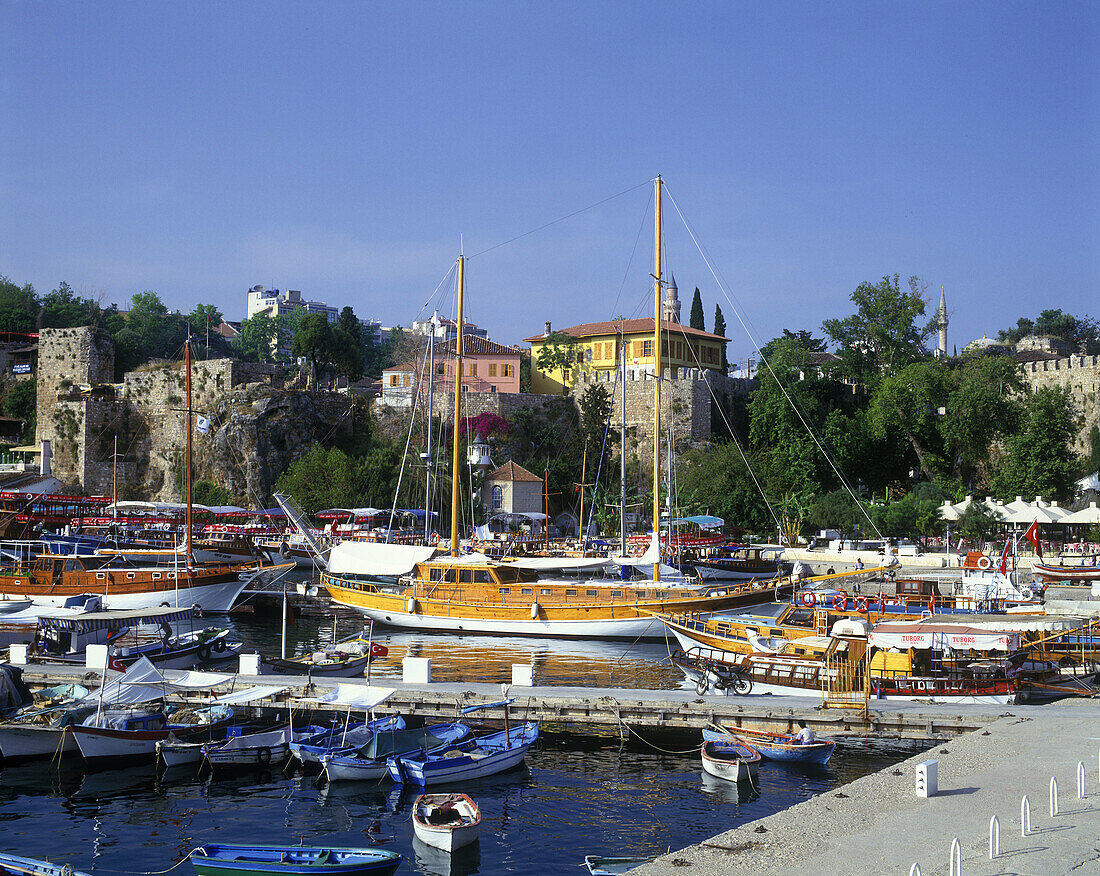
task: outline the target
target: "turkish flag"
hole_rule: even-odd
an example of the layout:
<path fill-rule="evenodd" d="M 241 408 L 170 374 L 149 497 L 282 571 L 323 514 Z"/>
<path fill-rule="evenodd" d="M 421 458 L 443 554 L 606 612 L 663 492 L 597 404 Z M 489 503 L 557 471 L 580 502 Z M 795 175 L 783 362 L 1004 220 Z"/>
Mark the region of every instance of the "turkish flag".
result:
<path fill-rule="evenodd" d="M 1010 552 L 1011 541 L 1006 541 L 1006 542 L 999 565 L 998 570 L 1002 575 L 1007 574 L 1008 560 Z"/>
<path fill-rule="evenodd" d="M 1039 539 L 1039 534 L 1037 525 L 1037 521 L 1033 521 L 1024 534 L 1024 537 L 1034 545 L 1039 558 L 1042 559 L 1042 551 Z"/>

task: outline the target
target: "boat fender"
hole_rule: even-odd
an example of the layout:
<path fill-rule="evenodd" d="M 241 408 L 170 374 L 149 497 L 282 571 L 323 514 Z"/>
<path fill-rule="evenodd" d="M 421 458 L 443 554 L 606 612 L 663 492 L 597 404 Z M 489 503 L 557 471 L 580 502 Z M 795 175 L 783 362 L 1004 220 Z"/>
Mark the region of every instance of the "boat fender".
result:
<path fill-rule="evenodd" d="M 868 612 L 868 602 L 866 598 L 861 596 L 856 598 L 854 605 L 857 612 L 864 614 Z"/>
<path fill-rule="evenodd" d="M 211 656 L 211 646 L 207 643 L 202 643 L 197 650 L 197 654 L 200 661 L 208 661 Z"/>
<path fill-rule="evenodd" d="M 270 763 L 272 754 L 271 749 L 265 746 L 258 749 L 257 752 L 257 759 L 258 763 L 266 765 L 266 764 Z"/>
<path fill-rule="evenodd" d="M 815 607 L 817 600 L 816 594 L 812 591 L 806 590 L 801 595 L 801 601 L 803 606 L 808 607 Z"/>
<path fill-rule="evenodd" d="M 412 614 L 416 614 L 416 600 L 411 597 L 407 599 L 406 606 L 407 613 Z"/>
<path fill-rule="evenodd" d="M 978 560 L 977 564 L 980 569 L 987 570 L 991 568 L 992 564 L 991 559 L 987 556 L 983 556 Z"/>
<path fill-rule="evenodd" d="M 227 646 L 224 638 L 219 637 L 213 641 L 213 650 L 220 653 L 225 651 Z"/>
<path fill-rule="evenodd" d="M 530 613 L 532 619 L 537 621 L 539 614 L 539 604 L 536 602 L 532 603 Z"/>

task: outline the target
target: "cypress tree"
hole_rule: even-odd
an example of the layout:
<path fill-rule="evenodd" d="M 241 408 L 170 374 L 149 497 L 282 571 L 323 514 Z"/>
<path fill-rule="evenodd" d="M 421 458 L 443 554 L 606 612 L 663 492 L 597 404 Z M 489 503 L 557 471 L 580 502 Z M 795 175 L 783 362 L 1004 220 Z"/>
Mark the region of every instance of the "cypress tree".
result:
<path fill-rule="evenodd" d="M 716 305 L 714 320 L 714 327 L 713 334 L 724 337 L 726 330 L 726 324 L 720 306 Z M 721 367 L 724 372 L 729 370 L 726 355 L 726 345 L 723 343 L 721 347 Z"/>
<path fill-rule="evenodd" d="M 705 331 L 705 320 L 699 287 L 696 287 L 694 293 L 690 314 L 689 326 L 692 328 Z"/>

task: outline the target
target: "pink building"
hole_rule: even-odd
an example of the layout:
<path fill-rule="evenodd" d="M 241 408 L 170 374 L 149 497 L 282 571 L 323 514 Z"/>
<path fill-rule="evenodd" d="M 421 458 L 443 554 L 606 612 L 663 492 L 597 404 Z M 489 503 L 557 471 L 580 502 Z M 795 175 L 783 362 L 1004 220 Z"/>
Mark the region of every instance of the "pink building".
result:
<path fill-rule="evenodd" d="M 521 350 L 516 347 L 508 347 L 484 338 L 463 336 L 463 371 L 461 383 L 464 391 L 484 392 L 519 393 Z M 382 373 L 382 403 L 396 407 L 410 406 L 418 391 L 427 390 L 427 353 L 421 353 L 415 361 L 396 366 Z M 433 391 L 437 393 L 454 392 L 455 352 L 455 340 L 435 345 Z"/>

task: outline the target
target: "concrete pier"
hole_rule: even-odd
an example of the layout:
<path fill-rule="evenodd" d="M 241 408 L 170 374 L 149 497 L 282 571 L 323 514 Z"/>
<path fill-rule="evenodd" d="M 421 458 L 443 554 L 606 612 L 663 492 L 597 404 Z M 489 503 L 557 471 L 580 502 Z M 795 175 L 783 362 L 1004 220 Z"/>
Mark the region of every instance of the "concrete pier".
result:
<path fill-rule="evenodd" d="M 963 874 L 1029 874 L 1100 873 L 1100 730 L 1096 730 L 1097 703 L 1075 700 L 1041 706 L 1004 707 L 1007 714 L 980 730 L 955 738 L 909 760 L 779 813 L 717 834 L 706 842 L 670 853 L 631 872 L 637 876 L 736 876 L 786 876 L 793 873 L 839 874 L 908 873 L 915 862 L 924 874 L 947 872 L 952 843 L 957 836 Z M 916 795 L 915 765 L 930 758 L 938 762 L 938 793 L 926 799 Z M 989 855 L 990 818 L 998 816 L 1001 853 L 991 861 Z M 1021 801 L 1025 794 L 1030 800 L 1031 832 L 1021 837 Z M 1049 797 L 1052 776 L 1057 782 L 1058 815 L 1051 816 Z M 1077 798 L 1077 762 L 1083 765 L 1085 776 L 1084 799 Z"/>

